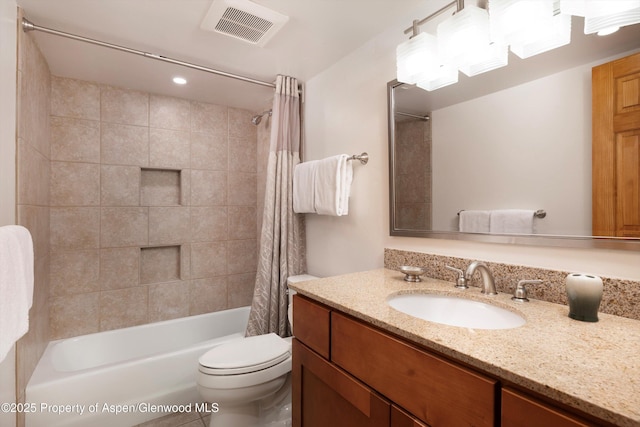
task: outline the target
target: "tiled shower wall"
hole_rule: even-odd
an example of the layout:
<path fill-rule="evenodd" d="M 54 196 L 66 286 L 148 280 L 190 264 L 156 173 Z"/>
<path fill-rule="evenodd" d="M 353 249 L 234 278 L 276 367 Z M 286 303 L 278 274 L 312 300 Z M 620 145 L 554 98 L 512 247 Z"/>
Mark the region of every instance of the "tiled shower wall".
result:
<path fill-rule="evenodd" d="M 17 136 L 17 223 L 27 228 L 30 232 L 33 240 L 34 254 L 34 284 L 33 303 L 29 313 L 29 332 L 19 340 L 16 349 L 16 376 L 17 402 L 24 402 L 26 385 L 49 340 L 49 268 L 50 260 L 49 237 L 49 205 L 50 139 L 49 132 L 50 92 L 51 82 L 49 69 L 32 36 L 22 31 L 18 31 L 18 41 Z M 24 412 L 17 411 L 17 425 L 24 425 Z"/>
<path fill-rule="evenodd" d="M 396 164 L 401 164 L 404 168 L 395 171 L 396 191 L 396 227 L 401 229 L 424 230 L 430 230 L 432 223 L 432 199 L 431 140 L 431 122 L 417 119 L 396 121 L 395 148 Z"/>
<path fill-rule="evenodd" d="M 257 129 L 251 122 L 252 113 L 245 110 L 185 100 L 65 78 L 51 77 L 51 277 L 51 334 L 53 339 L 130 326 L 247 305 L 251 302 L 257 262 Z"/>

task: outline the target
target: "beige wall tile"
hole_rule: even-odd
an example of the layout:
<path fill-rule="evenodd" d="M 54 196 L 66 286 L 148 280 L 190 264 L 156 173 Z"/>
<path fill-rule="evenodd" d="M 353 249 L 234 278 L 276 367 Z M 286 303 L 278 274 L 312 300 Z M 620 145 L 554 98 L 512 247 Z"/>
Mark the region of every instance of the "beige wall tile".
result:
<path fill-rule="evenodd" d="M 98 248 L 100 239 L 100 208 L 94 207 L 52 207 L 50 210 L 50 224 L 51 230 L 50 237 L 52 250 L 66 250 Z"/>
<path fill-rule="evenodd" d="M 140 193 L 141 171 L 140 167 L 134 166 L 101 165 L 101 187 L 100 196 L 102 206 L 140 206 Z"/>
<path fill-rule="evenodd" d="M 228 308 L 233 308 L 251 305 L 255 286 L 255 273 L 248 273 L 244 274 L 232 275 L 228 276 Z"/>
<path fill-rule="evenodd" d="M 17 206 L 17 224 L 21 225 L 27 228 L 32 236 L 35 259 L 44 258 L 48 258 L 50 251 L 50 208 L 46 206 L 20 205 Z"/>
<path fill-rule="evenodd" d="M 226 242 L 209 242 L 205 243 L 191 243 L 191 277 L 194 279 L 205 278 L 224 275 L 227 273 L 227 253 Z"/>
<path fill-rule="evenodd" d="M 247 110 L 235 108 L 229 108 L 228 112 L 229 116 L 229 136 L 253 140 L 256 141 L 257 135 L 257 127 L 252 124 L 251 120 L 254 114 L 253 112 Z M 264 115 L 263 120 L 267 120 L 267 115 Z"/>
<path fill-rule="evenodd" d="M 118 247 L 148 245 L 148 208 L 144 207 L 111 207 L 101 209 L 101 222 L 100 235 L 101 247 Z"/>
<path fill-rule="evenodd" d="M 253 239 L 249 240 L 232 240 L 227 242 L 228 258 L 227 274 L 239 274 L 251 272 L 255 272 L 257 269 L 257 264 L 258 260 L 257 253 L 258 249 L 257 240 Z"/>
<path fill-rule="evenodd" d="M 50 259 L 50 294 L 53 296 L 73 295 L 100 291 L 99 276 L 100 265 L 99 252 L 96 248 L 92 250 L 72 251 L 57 251 L 52 253 Z"/>
<path fill-rule="evenodd" d="M 228 108 L 224 106 L 195 102 L 191 102 L 191 130 L 195 132 L 210 133 L 222 132 L 223 134 L 227 134 L 228 130 Z"/>
<path fill-rule="evenodd" d="M 107 123 L 103 122 L 101 134 L 101 160 L 102 164 L 128 165 L 147 166 L 149 162 L 149 132 L 147 127 L 135 126 Z"/>
<path fill-rule="evenodd" d="M 17 147 L 17 203 L 21 204 L 38 205 L 45 206 L 49 204 L 50 197 L 49 186 L 50 164 L 49 159 L 35 149 L 24 140 L 19 137 Z"/>
<path fill-rule="evenodd" d="M 252 239 L 256 238 L 257 221 L 256 220 L 256 208 L 248 206 L 229 206 L 228 210 L 229 220 L 229 239 Z"/>
<path fill-rule="evenodd" d="M 51 112 L 52 116 L 69 117 L 93 120 L 100 120 L 100 86 L 97 84 L 73 79 L 58 77 L 52 77 L 51 82 Z"/>
<path fill-rule="evenodd" d="M 187 280 L 191 278 L 191 245 L 187 243 L 180 245 L 180 280 Z"/>
<path fill-rule="evenodd" d="M 227 240 L 228 228 L 227 206 L 216 206 L 214 207 L 191 207 L 191 241 L 195 242 Z"/>
<path fill-rule="evenodd" d="M 190 164 L 190 132 L 151 128 L 149 132 L 150 167 L 159 168 L 167 168 L 178 169 L 189 168 Z"/>
<path fill-rule="evenodd" d="M 86 120 L 55 116 L 51 118 L 51 159 L 63 161 L 77 161 L 93 163 L 100 163 L 100 122 L 93 120 Z"/>
<path fill-rule="evenodd" d="M 191 206 L 218 206 L 225 205 L 227 198 L 227 173 L 223 171 L 191 170 Z"/>
<path fill-rule="evenodd" d="M 194 315 L 201 314 L 223 310 L 227 308 L 227 277 L 219 277 L 191 280 L 190 299 L 190 315 Z"/>
<path fill-rule="evenodd" d="M 100 249 L 100 290 L 111 290 L 138 286 L 140 283 L 140 249 L 137 247 L 129 247 L 125 248 L 107 248 Z"/>
<path fill-rule="evenodd" d="M 65 162 L 59 162 L 55 161 L 51 163 L 51 206 L 100 206 L 100 165 L 91 163 Z"/>
<path fill-rule="evenodd" d="M 228 150 L 227 135 L 221 132 L 215 133 L 203 133 L 191 132 L 191 167 L 197 169 L 228 170 Z"/>
<path fill-rule="evenodd" d="M 247 173 L 230 171 L 228 174 L 228 204 L 233 205 L 256 206 L 257 202 L 257 173 Z"/>
<path fill-rule="evenodd" d="M 146 286 L 100 292 L 100 331 L 110 330 L 143 324 L 148 323 L 148 286 Z"/>
<path fill-rule="evenodd" d="M 165 245 L 188 242 L 190 238 L 190 207 L 149 207 L 149 245 Z"/>
<path fill-rule="evenodd" d="M 149 126 L 149 95 L 144 92 L 108 86 L 103 86 L 101 93 L 101 121 L 106 122 L 143 126 Z"/>
<path fill-rule="evenodd" d="M 50 298 L 50 332 L 52 340 L 99 332 L 100 292 Z"/>
<path fill-rule="evenodd" d="M 181 266 L 180 255 L 181 253 L 180 246 L 167 246 L 163 247 L 153 247 L 141 248 L 140 263 L 141 263 L 140 272 L 140 282 L 145 284 L 176 281 L 180 279 L 180 270 Z"/>
<path fill-rule="evenodd" d="M 190 281 L 177 281 L 161 284 L 149 285 L 149 322 L 154 322 L 188 316 L 190 303 Z"/>
<path fill-rule="evenodd" d="M 248 172 L 257 172 L 257 151 L 256 140 L 255 138 L 237 137 L 229 137 L 229 171 Z"/>
<path fill-rule="evenodd" d="M 190 101 L 178 98 L 155 95 L 150 95 L 150 127 L 154 128 L 179 130 L 186 131 L 190 131 Z"/>
<path fill-rule="evenodd" d="M 142 169 L 141 176 L 141 190 L 140 203 L 144 206 L 171 206 L 179 205 L 181 201 L 182 179 L 185 174 L 180 171 L 174 170 L 166 170 Z"/>

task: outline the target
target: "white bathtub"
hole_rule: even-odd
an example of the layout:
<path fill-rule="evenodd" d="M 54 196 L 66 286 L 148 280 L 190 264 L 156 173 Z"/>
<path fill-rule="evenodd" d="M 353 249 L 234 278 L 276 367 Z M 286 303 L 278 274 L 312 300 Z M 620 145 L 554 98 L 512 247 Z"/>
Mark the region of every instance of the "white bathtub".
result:
<path fill-rule="evenodd" d="M 25 418 L 27 427 L 75 426 L 80 427 L 128 427 L 178 410 L 193 411 L 203 408 L 195 404 L 201 401 L 196 388 L 197 361 L 200 355 L 218 344 L 243 337 L 249 316 L 249 306 L 235 309 L 92 334 L 50 342 L 36 368 L 26 388 Z"/>

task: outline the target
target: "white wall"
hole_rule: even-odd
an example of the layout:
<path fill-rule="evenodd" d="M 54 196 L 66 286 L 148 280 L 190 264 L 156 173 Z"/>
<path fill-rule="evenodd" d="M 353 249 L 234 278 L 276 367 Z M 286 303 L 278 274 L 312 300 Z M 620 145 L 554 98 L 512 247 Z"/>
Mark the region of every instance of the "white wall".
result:
<path fill-rule="evenodd" d="M 570 235 L 591 235 L 591 65 L 586 65 L 432 112 L 433 152 L 433 176 L 434 230 L 458 230 L 457 212 L 463 209 L 544 209 L 548 214 L 546 218 L 534 221 L 537 234 Z"/>
<path fill-rule="evenodd" d="M 395 46 L 406 39 L 402 32 L 414 18 L 429 15 L 417 13 L 404 22 L 369 42 L 306 83 L 306 160 L 317 159 L 340 153 L 352 154 L 367 151 L 371 157 L 367 166 L 354 165 L 354 179 L 348 217 L 328 217 L 307 214 L 308 264 L 310 274 L 326 276 L 382 267 L 385 247 L 563 270 L 587 272 L 607 276 L 640 280 L 640 252 L 532 247 L 418 238 L 390 237 L 388 230 L 388 169 L 386 83 L 395 78 Z"/>
<path fill-rule="evenodd" d="M 15 149 L 16 145 L 15 136 L 16 104 L 16 30 L 17 6 L 14 0 L 0 0 L 0 226 L 11 224 L 15 224 Z M 0 365 L 0 403 L 15 402 L 15 346 Z M 15 414 L 0 412 L 0 425 L 8 427 L 14 426 L 16 421 Z"/>

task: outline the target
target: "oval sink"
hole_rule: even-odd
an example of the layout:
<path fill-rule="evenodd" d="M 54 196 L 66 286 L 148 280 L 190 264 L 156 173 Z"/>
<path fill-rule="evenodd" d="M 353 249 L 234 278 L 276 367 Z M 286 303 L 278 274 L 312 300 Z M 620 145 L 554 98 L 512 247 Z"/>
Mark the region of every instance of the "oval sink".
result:
<path fill-rule="evenodd" d="M 406 314 L 426 320 L 447 325 L 477 329 L 507 329 L 514 328 L 524 325 L 526 321 L 523 317 L 511 311 L 489 304 L 473 300 L 451 296 L 431 294 L 402 294 L 387 298 L 387 303 L 393 308 Z"/>

